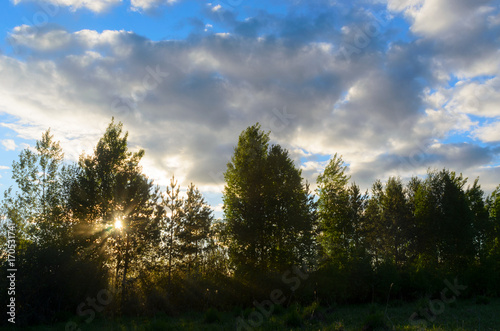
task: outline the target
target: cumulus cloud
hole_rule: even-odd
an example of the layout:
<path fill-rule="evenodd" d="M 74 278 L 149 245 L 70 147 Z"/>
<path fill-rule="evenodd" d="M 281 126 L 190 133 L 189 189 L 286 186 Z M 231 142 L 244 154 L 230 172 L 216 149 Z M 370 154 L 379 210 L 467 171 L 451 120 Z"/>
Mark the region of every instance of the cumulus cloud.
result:
<path fill-rule="evenodd" d="M 479 21 L 487 17 L 496 17 L 492 14 L 495 1 L 487 0 L 472 1 L 466 0 L 388 0 L 388 9 L 395 11 L 402 11 L 412 22 L 411 30 L 420 35 L 433 37 L 448 33 L 452 31 L 456 32 L 470 29 L 475 27 Z"/>
<path fill-rule="evenodd" d="M 500 34 L 500 25 L 494 24 L 500 12 L 500 2 L 496 0 L 482 0 L 478 1 L 458 0 L 388 0 L 388 9 L 395 13 L 402 13 L 408 20 L 410 24 L 410 30 L 419 38 L 417 42 L 422 55 L 426 51 L 431 52 L 432 60 L 429 64 L 435 74 L 435 78 L 443 82 L 450 79 L 450 73 L 459 78 L 470 78 L 480 75 L 497 75 L 499 69 L 498 42 L 491 36 Z"/>
<path fill-rule="evenodd" d="M 178 0 L 131 0 L 131 6 L 132 10 L 139 11 L 150 11 L 157 8 L 161 6 L 174 4 Z"/>
<path fill-rule="evenodd" d="M 86 9 L 96 13 L 101 13 L 109 11 L 112 8 L 122 5 L 123 1 L 121 0 L 10 0 L 16 5 L 24 3 L 38 3 L 43 10 L 52 16 L 58 13 L 61 7 L 68 7 L 72 12 L 82 9 Z M 150 12 L 161 7 L 176 3 L 179 0 L 130 0 L 130 10 L 142 12 Z"/>
<path fill-rule="evenodd" d="M 478 128 L 473 132 L 474 136 L 480 139 L 481 141 L 486 142 L 500 142 L 500 122 L 499 120 L 495 121 L 495 122 L 487 124 Z"/>
<path fill-rule="evenodd" d="M 73 11 L 84 8 L 97 13 L 105 12 L 110 8 L 121 4 L 122 0 L 10 0 L 16 5 L 21 3 L 34 2 L 39 3 L 43 9 L 47 7 L 48 11 L 51 12 L 58 11 L 60 6 L 69 7 Z M 48 8 L 47 4 L 52 5 Z"/>
<path fill-rule="evenodd" d="M 500 89 L 500 77 L 495 77 L 484 82 L 472 81 L 459 81 L 453 88 L 439 92 L 442 94 L 449 94 L 448 98 L 442 98 L 447 101 L 445 107 L 451 111 L 465 113 L 477 116 L 488 117 L 496 117 L 500 116 L 500 96 L 498 92 Z"/>
<path fill-rule="evenodd" d="M 481 166 L 493 166 L 496 159 L 493 145 L 443 143 L 450 135 L 465 134 L 474 128 L 476 137 L 484 142 L 494 142 L 499 105 L 496 61 L 492 62 L 500 47 L 493 24 L 475 18 L 491 16 L 484 1 L 472 9 L 462 2 L 442 24 L 421 28 L 420 12 L 437 10 L 424 0 L 412 6 L 406 1 L 389 1 L 388 6 L 393 12 L 406 14 L 417 37 L 410 41 L 391 41 L 395 28 L 389 20 L 379 33 L 370 35 L 367 44 L 348 56 L 342 50 L 345 45 L 356 45 L 357 33 L 374 20 L 369 10 L 350 10 L 348 23 L 339 12 L 320 10 L 307 18 L 293 13 L 280 16 L 268 13 L 244 19 L 223 8 L 213 11 L 216 5 L 207 6 L 205 15 L 214 26 L 223 25 L 227 31 L 223 34 L 207 25 L 207 33 L 184 40 L 154 41 L 131 32 L 82 30 L 73 32 L 54 27 L 36 30 L 22 25 L 11 32 L 10 42 L 21 50 L 18 59 L 0 54 L 0 109 L 20 119 L 8 126 L 23 136 L 38 139 L 42 131 L 50 127 L 62 143 L 67 155 L 75 161 L 82 150 L 90 151 L 112 116 L 123 122 L 130 133 L 131 147 L 147 149 L 144 167 L 146 172 L 164 185 L 173 173 L 183 182 L 193 181 L 209 192 L 217 192 L 223 185 L 223 173 L 241 131 L 256 122 L 271 133 L 272 141 L 288 148 L 307 179 L 313 182 L 324 167 L 328 155 L 339 152 L 349 164 L 353 179 L 367 187 L 374 179 L 397 173 L 405 175 L 425 172 L 428 167 L 448 167 L 471 172 Z M 477 51 L 458 52 L 447 49 L 438 42 L 445 31 L 451 38 L 445 42 L 461 50 L 466 45 L 453 35 L 456 12 L 462 13 L 464 6 L 474 13 L 467 22 L 472 25 L 465 36 Z M 147 10 L 166 1 L 131 1 L 137 10 Z M 472 116 L 487 117 L 492 120 L 482 128 Z M 480 102 L 474 110 L 467 106 L 475 97 Z M 450 7 L 448 2 L 440 0 L 441 10 Z M 458 77 L 459 83 L 449 85 L 450 77 Z M 480 80 L 476 75 L 493 75 Z"/>
<path fill-rule="evenodd" d="M 16 144 L 14 140 L 10 139 L 5 139 L 1 141 L 1 143 L 6 151 L 12 151 L 16 149 Z M 0 169 L 2 169 L 1 167 Z"/>

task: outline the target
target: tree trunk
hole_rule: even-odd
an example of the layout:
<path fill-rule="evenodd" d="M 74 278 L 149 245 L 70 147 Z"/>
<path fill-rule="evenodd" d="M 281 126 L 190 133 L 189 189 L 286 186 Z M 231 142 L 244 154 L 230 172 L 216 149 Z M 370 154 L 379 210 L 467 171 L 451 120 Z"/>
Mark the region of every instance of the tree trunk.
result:
<path fill-rule="evenodd" d="M 126 299 L 127 294 L 126 291 L 126 278 L 128 270 L 129 262 L 129 237 L 130 236 L 126 235 L 127 237 L 126 241 L 126 245 L 124 257 L 123 277 L 122 280 L 122 289 L 121 293 L 122 297 L 121 300 L 122 312 L 123 314 L 124 310 Z"/>

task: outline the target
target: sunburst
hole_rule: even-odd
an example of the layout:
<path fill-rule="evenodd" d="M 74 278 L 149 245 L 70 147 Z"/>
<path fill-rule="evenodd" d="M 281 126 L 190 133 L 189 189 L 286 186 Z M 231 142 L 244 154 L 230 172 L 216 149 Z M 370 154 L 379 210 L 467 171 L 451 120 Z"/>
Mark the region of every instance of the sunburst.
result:
<path fill-rule="evenodd" d="M 114 228 L 118 230 L 121 230 L 123 228 L 123 224 L 121 220 L 120 219 L 116 219 L 118 220 L 115 220 L 114 224 Z"/>

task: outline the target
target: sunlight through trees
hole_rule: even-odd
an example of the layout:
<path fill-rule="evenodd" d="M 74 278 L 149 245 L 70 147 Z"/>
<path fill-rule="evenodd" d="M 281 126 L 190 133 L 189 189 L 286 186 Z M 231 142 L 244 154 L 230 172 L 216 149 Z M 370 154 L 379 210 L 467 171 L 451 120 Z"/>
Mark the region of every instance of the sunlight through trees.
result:
<path fill-rule="evenodd" d="M 429 171 L 425 178 L 414 177 L 406 183 L 396 177 L 374 181 L 370 191 L 364 192 L 348 177 L 348 168 L 340 155 L 334 155 L 317 180 L 315 196 L 285 148 L 269 144 L 269 133 L 263 132 L 259 124 L 248 127 L 240 136 L 224 175 L 224 219 L 214 219 L 213 211 L 198 188 L 192 182 L 184 191 L 173 176 L 168 186 L 161 189 L 143 173 L 140 162 L 146 151 L 129 152 L 127 141 L 128 135 L 113 119 L 91 154 L 82 154 L 77 165 L 64 162 L 62 150 L 48 129 L 34 148 L 23 150 L 13 165 L 12 176 L 17 186 L 5 191 L 1 207 L 2 218 L 0 244 L 6 248 L 9 232 L 16 237 L 18 268 L 24 272 L 18 281 L 20 325 L 56 321 L 61 312 L 74 312 L 84 298 L 93 297 L 105 289 L 113 299 L 106 304 L 105 314 L 114 315 L 156 314 L 160 312 L 172 314 L 195 309 L 245 307 L 264 300 L 277 291 L 289 298 L 287 304 L 319 302 L 329 304 L 385 300 L 389 288 L 392 296 L 402 300 L 413 300 L 441 291 L 443 279 L 459 277 L 467 287 L 462 296 L 500 294 L 500 186 L 486 198 L 477 178 L 471 183 L 461 175 L 446 169 Z M 6 282 L 7 254 L 1 253 L 2 282 Z"/>

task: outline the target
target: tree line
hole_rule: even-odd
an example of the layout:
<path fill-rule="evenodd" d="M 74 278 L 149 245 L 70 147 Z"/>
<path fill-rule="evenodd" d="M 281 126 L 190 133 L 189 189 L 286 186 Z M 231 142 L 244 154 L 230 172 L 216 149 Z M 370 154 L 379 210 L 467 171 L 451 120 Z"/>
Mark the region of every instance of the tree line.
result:
<path fill-rule="evenodd" d="M 202 194 L 194 184 L 187 186 L 185 196 L 174 177 L 163 191 L 143 173 L 140 163 L 145 151 L 130 152 L 122 125 L 112 120 L 91 155 L 83 154 L 75 165 L 65 162 L 62 149 L 48 129 L 32 149 L 24 149 L 12 166 L 12 177 L 17 185 L 5 191 L 1 206 L 2 224 L 0 245 L 7 247 L 8 231 L 15 229 L 17 274 L 16 297 L 19 324 L 49 323 L 66 319 L 75 314 L 86 298 L 94 297 L 104 289 L 113 294 L 102 315 L 153 315 L 159 313 L 173 314 L 192 309 L 247 307 L 278 289 L 288 292 L 286 306 L 295 301 L 306 303 L 317 301 L 326 305 L 383 300 L 389 295 L 400 300 L 412 300 L 438 294 L 444 280 L 458 277 L 467 288 L 463 295 L 500 295 L 500 186 L 486 198 L 477 179 L 468 184 L 468 179 L 450 170 L 430 170 L 425 178 L 413 177 L 405 185 L 400 178 L 390 177 L 385 183 L 375 180 L 370 191 L 362 192 L 359 186 L 350 182 L 345 163 L 339 155 L 334 155 L 317 179 L 317 189 L 313 193 L 285 148 L 270 144 L 269 133 L 263 132 L 258 124 L 248 127 L 240 136 L 224 175 L 223 220 L 217 220 Z M 2 285 L 7 285 L 7 250 L 1 250 Z M 303 281 L 291 286 L 290 270 L 300 271 Z M 7 293 L 1 293 L 3 302 L 7 302 Z"/>

